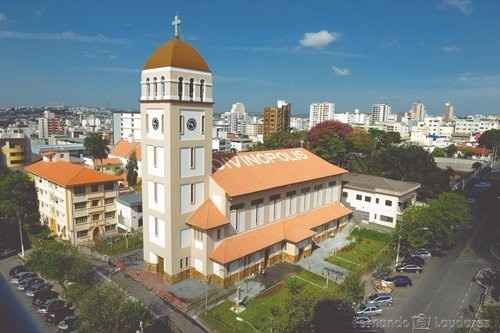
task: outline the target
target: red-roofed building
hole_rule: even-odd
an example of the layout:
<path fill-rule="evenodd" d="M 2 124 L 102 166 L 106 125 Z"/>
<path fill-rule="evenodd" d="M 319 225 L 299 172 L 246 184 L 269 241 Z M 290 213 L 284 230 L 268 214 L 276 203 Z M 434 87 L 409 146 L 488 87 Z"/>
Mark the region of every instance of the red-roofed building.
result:
<path fill-rule="evenodd" d="M 25 171 L 33 178 L 37 192 L 41 223 L 48 226 L 53 233 L 62 239 L 69 241 L 73 244 L 84 243 L 100 237 L 115 233 L 117 220 L 116 207 L 116 199 L 118 195 L 118 183 L 119 177 L 94 170 L 85 166 L 58 159 L 58 154 L 44 154 L 42 160 L 25 167 Z"/>

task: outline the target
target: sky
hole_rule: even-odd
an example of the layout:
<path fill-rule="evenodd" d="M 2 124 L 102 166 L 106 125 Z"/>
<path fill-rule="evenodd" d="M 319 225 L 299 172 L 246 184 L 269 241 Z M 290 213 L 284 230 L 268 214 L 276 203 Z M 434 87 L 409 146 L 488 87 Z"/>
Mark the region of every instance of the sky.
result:
<path fill-rule="evenodd" d="M 459 114 L 500 114 L 500 0 L 347 0 L 303 1 L 295 0 L 211 1 L 53 0 L 6 0 L 0 2 L 0 105 L 82 104 L 134 109 L 138 107 L 140 72 L 149 55 L 174 34 L 171 22 L 176 13 L 182 18 L 181 37 L 189 42 L 203 55 L 215 77 L 214 95 L 216 112 L 228 111 L 232 103 L 243 102 L 249 112 L 256 113 L 280 99 L 292 102 L 292 114 L 306 114 L 310 103 L 324 101 L 336 102 L 336 112 L 350 112 L 357 108 L 366 113 L 372 103 L 389 103 L 395 112 L 406 112 L 414 101 L 422 100 L 430 114 L 439 114 L 445 101 L 450 100 Z"/>

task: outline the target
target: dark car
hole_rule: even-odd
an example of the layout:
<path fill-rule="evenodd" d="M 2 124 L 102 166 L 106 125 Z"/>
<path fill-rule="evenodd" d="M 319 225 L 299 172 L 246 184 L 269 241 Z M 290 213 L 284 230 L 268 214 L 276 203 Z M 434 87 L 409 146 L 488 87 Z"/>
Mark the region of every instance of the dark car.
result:
<path fill-rule="evenodd" d="M 50 290 L 52 286 L 48 283 L 44 281 L 42 282 L 36 283 L 31 285 L 30 287 L 25 289 L 25 294 L 30 297 L 34 297 L 37 292 L 45 290 Z"/>
<path fill-rule="evenodd" d="M 28 278 L 31 278 L 36 276 L 36 273 L 30 272 L 22 272 L 18 273 L 8 281 L 13 284 L 18 284 L 22 282 L 24 280 Z"/>
<path fill-rule="evenodd" d="M 403 260 L 402 264 L 415 264 L 419 266 L 424 267 L 425 263 L 425 260 L 422 258 L 418 256 L 408 256 Z"/>
<path fill-rule="evenodd" d="M 13 277 L 19 273 L 28 271 L 28 269 L 23 265 L 18 265 L 10 269 L 9 274 L 10 277 Z"/>
<path fill-rule="evenodd" d="M 32 286 L 33 285 L 39 283 L 44 282 L 44 280 L 38 277 L 32 277 L 34 278 L 29 278 L 23 281 L 17 285 L 17 289 L 20 290 L 26 290 Z"/>
<path fill-rule="evenodd" d="M 74 311 L 65 306 L 66 307 L 59 308 L 49 313 L 47 313 L 45 317 L 47 322 L 51 323 L 55 325 L 62 321 L 65 317 L 69 316 L 74 314 Z"/>
<path fill-rule="evenodd" d="M 420 273 L 422 273 L 423 269 L 421 266 L 414 264 L 403 264 L 396 267 L 396 271 L 399 272 Z"/>
<path fill-rule="evenodd" d="M 53 312 L 63 308 L 66 307 L 66 303 L 63 300 L 59 299 L 54 299 L 50 301 L 48 301 L 41 306 L 39 307 L 38 312 L 44 314 L 49 314 Z"/>
<path fill-rule="evenodd" d="M 32 303 L 33 308 L 37 309 L 47 302 L 47 301 L 57 299 L 58 295 L 58 293 L 51 290 L 49 290 L 36 294 L 34 297 Z"/>
<path fill-rule="evenodd" d="M 72 315 L 65 317 L 64 320 L 59 323 L 57 327 L 57 331 L 58 333 L 62 333 L 71 332 L 78 328 L 78 317 L 75 315 Z"/>
<path fill-rule="evenodd" d="M 388 277 L 384 278 L 384 281 L 386 281 L 394 283 L 394 286 L 397 287 L 405 287 L 412 286 L 412 282 L 410 278 L 408 276 L 402 275 L 396 275 L 398 276 Z"/>

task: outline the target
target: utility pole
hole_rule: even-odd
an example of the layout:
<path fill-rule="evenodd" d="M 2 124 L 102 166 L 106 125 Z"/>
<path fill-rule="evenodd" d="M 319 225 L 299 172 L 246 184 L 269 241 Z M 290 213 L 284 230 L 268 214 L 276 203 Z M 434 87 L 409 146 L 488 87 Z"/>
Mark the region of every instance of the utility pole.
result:
<path fill-rule="evenodd" d="M 18 221 L 19 229 L 20 240 L 21 248 L 21 257 L 24 258 L 25 254 L 24 248 L 23 237 L 22 228 L 22 224 L 21 220 L 19 216 L 19 212 L 17 210 L 16 212 L 16 216 Z"/>

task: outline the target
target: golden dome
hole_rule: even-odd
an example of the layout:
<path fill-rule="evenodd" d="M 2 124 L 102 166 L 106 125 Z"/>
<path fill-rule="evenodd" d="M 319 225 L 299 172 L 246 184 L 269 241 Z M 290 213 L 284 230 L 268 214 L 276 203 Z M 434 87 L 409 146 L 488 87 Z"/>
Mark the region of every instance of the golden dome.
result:
<path fill-rule="evenodd" d="M 144 65 L 144 70 L 165 67 L 175 67 L 195 70 L 207 72 L 210 72 L 208 65 L 199 53 L 189 44 L 179 38 L 174 37 L 155 50 Z"/>

